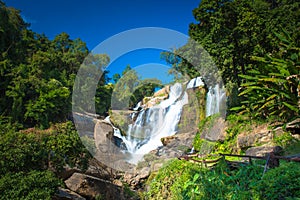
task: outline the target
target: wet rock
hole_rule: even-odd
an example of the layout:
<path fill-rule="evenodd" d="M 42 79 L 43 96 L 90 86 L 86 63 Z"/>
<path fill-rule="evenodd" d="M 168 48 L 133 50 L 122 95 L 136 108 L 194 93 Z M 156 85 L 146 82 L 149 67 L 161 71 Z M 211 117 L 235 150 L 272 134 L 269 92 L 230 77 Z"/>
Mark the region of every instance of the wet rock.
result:
<path fill-rule="evenodd" d="M 294 135 L 294 134 L 298 134 L 299 136 L 300 132 L 300 118 L 299 118 L 295 120 L 292 120 L 294 121 L 288 123 L 286 126 L 286 130 L 290 132 Z"/>
<path fill-rule="evenodd" d="M 185 146 L 191 148 L 193 140 L 198 130 L 196 129 L 193 130 L 185 133 L 176 134 L 172 136 L 162 138 L 161 140 L 164 146 L 168 147 L 169 148 L 176 148 L 181 146 Z"/>
<path fill-rule="evenodd" d="M 122 141 L 121 139 L 114 136 L 114 130 L 112 125 L 104 120 L 97 120 L 95 127 L 94 134 L 95 144 L 98 151 L 104 154 L 121 154 L 119 153 L 123 150 L 122 147 Z"/>
<path fill-rule="evenodd" d="M 108 181 L 80 173 L 74 173 L 69 179 L 65 181 L 66 186 L 71 190 L 86 198 L 93 198 L 100 197 L 104 199 L 125 199 L 121 189 L 121 188 Z"/>
<path fill-rule="evenodd" d="M 68 189 L 60 188 L 58 188 L 58 190 L 57 194 L 56 194 L 51 198 L 54 200 L 85 200 L 87 199 L 74 192 Z"/>
<path fill-rule="evenodd" d="M 175 140 L 176 140 L 176 137 L 174 136 L 169 136 L 167 137 L 161 138 L 161 141 L 164 146 L 166 146 Z"/>
<path fill-rule="evenodd" d="M 273 138 L 273 132 L 269 130 L 268 131 L 267 125 L 262 125 L 264 126 L 259 126 L 256 128 L 250 133 L 243 133 L 239 135 L 238 136 L 237 141 L 237 145 L 240 149 L 244 149 L 250 147 L 252 147 L 258 144 L 265 144 L 271 142 Z"/>
<path fill-rule="evenodd" d="M 82 170 L 75 168 L 71 168 L 71 167 L 67 165 L 68 166 L 66 166 L 61 170 L 63 171 L 58 172 L 58 177 L 64 180 L 68 179 L 70 177 L 76 172 L 80 172 Z"/>
<path fill-rule="evenodd" d="M 201 138 L 206 140 L 215 142 L 216 141 L 224 141 L 226 137 L 226 132 L 227 124 L 223 118 L 219 117 L 220 118 L 216 118 L 212 123 L 212 126 L 210 127 L 205 128 L 201 134 Z"/>
<path fill-rule="evenodd" d="M 163 165 L 163 163 L 153 163 L 151 167 L 151 172 L 155 172 L 159 170 Z"/>
<path fill-rule="evenodd" d="M 145 167 L 141 169 L 138 173 L 141 179 L 143 179 L 147 178 L 150 174 L 150 167 Z"/>
<path fill-rule="evenodd" d="M 279 154 L 282 149 L 280 146 L 261 146 L 257 147 L 252 147 L 246 150 L 246 155 L 253 156 L 261 156 L 263 157 L 272 152 L 276 154 Z"/>
<path fill-rule="evenodd" d="M 161 102 L 169 97 L 170 90 L 170 86 L 167 86 L 163 88 L 154 93 L 155 94 L 151 97 L 145 97 L 142 102 L 144 108 L 150 108 L 156 105 L 157 105 Z"/>

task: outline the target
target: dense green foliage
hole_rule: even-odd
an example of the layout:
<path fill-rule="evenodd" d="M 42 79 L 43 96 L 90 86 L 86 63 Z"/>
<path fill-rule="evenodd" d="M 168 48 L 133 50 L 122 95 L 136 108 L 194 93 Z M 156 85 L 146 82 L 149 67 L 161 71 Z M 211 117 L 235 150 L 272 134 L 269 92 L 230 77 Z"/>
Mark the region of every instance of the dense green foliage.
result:
<path fill-rule="evenodd" d="M 263 167 L 256 165 L 243 166 L 235 170 L 230 170 L 224 161 L 219 162 L 213 169 L 204 168 L 199 165 L 185 161 L 173 160 L 160 170 L 149 182 L 150 188 L 145 197 L 147 199 L 231 199 L 279 199 L 300 197 L 299 188 L 300 190 L 300 175 L 299 171 L 300 167 L 299 163 L 284 163 L 278 168 L 269 170 L 266 174 L 263 175 Z"/>
<path fill-rule="evenodd" d="M 239 95 L 243 97 L 242 107 L 233 108 L 234 110 L 241 109 L 241 113 L 246 112 L 254 117 L 265 118 L 272 116 L 277 116 L 277 119 L 283 121 L 288 121 L 300 115 L 300 107 L 299 103 L 300 99 L 300 77 L 299 73 L 300 69 L 300 49 L 295 40 L 288 35 L 278 35 L 281 41 L 280 50 L 272 55 L 267 55 L 264 57 L 253 57 L 258 63 L 256 68 L 248 72 L 250 75 L 241 75 L 239 76 L 246 80 L 242 85 L 243 88 Z"/>
<path fill-rule="evenodd" d="M 57 177 L 66 165 L 82 169 L 86 169 L 90 155 L 82 144 L 78 134 L 71 122 L 57 124 L 46 130 L 30 129 L 19 131 L 15 130 L 14 125 L 8 124 L 10 123 L 1 124 L 0 129 L 0 155 L 1 159 L 0 164 L 0 186 L 1 198 L 6 199 L 51 199 L 51 196 L 56 192 L 57 188 L 61 183 Z"/>
<path fill-rule="evenodd" d="M 300 96 L 295 93 L 295 89 L 299 84 L 299 52 L 299 22 L 300 4 L 298 1 L 278 0 L 273 1 L 259 0 L 252 1 L 240 0 L 211 1 L 207 0 L 203 0 L 193 12 L 195 18 L 198 23 L 191 23 L 189 29 L 189 34 L 192 39 L 184 46 L 175 50 L 171 53 L 164 53 L 163 56 L 169 63 L 173 65 L 173 70 L 194 77 L 199 75 L 203 76 L 207 85 L 212 85 L 220 80 L 216 79 L 217 75 L 210 75 L 220 73 L 229 95 L 228 102 L 229 107 L 239 107 L 244 100 L 249 101 L 245 107 L 254 111 L 254 115 L 258 113 L 263 115 L 259 117 L 267 117 L 270 115 L 279 115 L 274 110 L 281 112 L 281 108 L 284 108 L 282 114 L 287 118 L 299 113 L 299 107 L 295 108 L 295 103 Z M 264 90 L 269 95 L 261 95 L 263 91 L 254 90 L 249 96 L 259 93 L 261 96 L 260 99 L 238 97 L 238 88 L 242 85 L 244 88 L 249 80 L 254 81 L 245 77 L 253 77 L 253 72 L 258 79 L 265 79 L 253 86 L 259 85 L 260 90 Z M 262 105 L 270 101 L 275 101 L 272 95 L 284 95 L 284 97 L 278 99 L 281 105 L 273 105 L 273 111 L 267 111 L 268 107 Z M 283 86 L 279 80 L 289 78 Z M 196 47 L 195 41 L 200 44 L 203 48 Z M 284 38 L 276 37 L 276 35 L 289 36 Z M 284 90 L 282 94 L 275 90 Z M 214 63 L 209 60 L 210 55 Z M 215 64 L 219 72 L 215 71 Z M 271 88 L 276 85 L 281 87 Z M 255 105 L 257 100 L 260 105 Z M 200 66 L 194 66 L 195 62 Z M 294 86 L 291 91 L 291 84 Z M 282 72 L 287 69 L 287 73 Z M 257 110 L 263 106 L 263 109 Z"/>
<path fill-rule="evenodd" d="M 78 134 L 71 122 L 57 124 L 46 130 L 30 129 L 22 131 L 15 131 L 12 125 L 6 124 L 1 125 L 0 144 L 0 155 L 1 159 L 0 164 L 0 176 L 7 173 L 28 172 L 32 170 L 38 170 L 51 169 L 59 173 L 64 165 L 75 166 L 81 168 L 86 168 L 89 157 L 90 157 L 87 151 L 81 142 Z"/>
<path fill-rule="evenodd" d="M 54 174 L 48 171 L 42 171 L 44 172 L 36 171 L 31 171 L 28 173 L 21 172 L 13 174 L 7 174 L 0 178 L 0 190 L 1 194 L 0 199 L 22 199 L 26 200 L 37 199 L 43 199 L 48 200 L 52 199 L 52 197 L 56 192 L 58 186 L 62 186 L 62 182 L 54 176 Z"/>
<path fill-rule="evenodd" d="M 278 51 L 278 41 L 274 36 L 274 32 L 281 32 L 283 26 L 289 32 L 292 37 L 299 38 L 299 32 L 296 27 L 299 27 L 299 7 L 300 5 L 298 1 L 272 1 L 258 0 L 252 1 L 238 0 L 232 1 L 228 0 L 222 1 L 214 1 L 202 0 L 198 8 L 194 9 L 193 13 L 195 18 L 200 23 L 194 23 L 190 25 L 189 33 L 192 38 L 200 43 L 208 52 L 213 58 L 215 63 L 221 71 L 225 83 L 231 82 L 241 84 L 239 74 L 247 74 L 252 68 L 254 63 L 251 59 L 251 56 L 263 56 L 270 51 L 272 53 Z"/>
<path fill-rule="evenodd" d="M 149 177 L 151 178 L 147 180 L 150 186 L 150 191 L 146 195 L 146 199 L 179 199 L 183 196 L 184 190 L 183 186 L 187 182 L 193 179 L 194 174 L 198 172 L 199 167 L 188 162 L 177 160 L 173 160 L 168 163 L 162 168 L 160 170 L 154 177 Z"/>
<path fill-rule="evenodd" d="M 67 120 L 71 114 L 72 104 L 72 95 L 75 78 L 79 68 L 84 61 L 82 72 L 96 75 L 101 74 L 102 76 L 95 81 L 94 77 L 90 76 L 85 76 L 84 82 L 79 85 L 81 91 L 90 90 L 90 78 L 97 87 L 96 98 L 96 113 L 103 114 L 108 111 L 110 103 L 110 99 L 112 87 L 104 87 L 108 80 L 104 68 L 110 60 L 106 55 L 90 55 L 85 43 L 79 39 L 71 39 L 67 33 L 62 33 L 56 36 L 53 40 L 49 40 L 45 35 L 38 34 L 28 29 L 28 25 L 22 19 L 19 12 L 13 8 L 8 8 L 1 1 L 0 8 L 1 17 L 0 20 L 0 71 L 1 84 L 0 95 L 0 115 L 11 117 L 12 121 L 21 124 L 26 128 L 36 126 L 43 128 L 49 127 L 50 123 L 62 122 Z M 76 99 L 81 100 L 77 95 Z M 89 112 L 88 108 L 84 110 Z"/>

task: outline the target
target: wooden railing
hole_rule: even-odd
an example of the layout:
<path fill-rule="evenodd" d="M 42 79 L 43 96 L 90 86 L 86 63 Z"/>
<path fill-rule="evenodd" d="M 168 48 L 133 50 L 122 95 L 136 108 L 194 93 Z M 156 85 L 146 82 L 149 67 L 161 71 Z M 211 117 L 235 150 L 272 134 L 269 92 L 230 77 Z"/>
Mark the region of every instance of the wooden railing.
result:
<path fill-rule="evenodd" d="M 283 160 L 296 162 L 300 162 L 300 154 L 298 154 L 294 156 L 280 156 L 276 155 L 272 152 L 267 154 L 265 155 L 267 156 L 252 156 L 248 155 L 228 154 L 197 154 L 199 153 L 193 154 L 189 154 L 178 157 L 179 158 L 177 159 L 190 161 L 203 164 L 206 168 L 209 164 L 213 164 L 218 162 L 222 159 L 224 159 L 230 166 L 234 167 L 238 167 L 239 165 L 252 164 L 252 159 L 257 159 L 266 160 L 266 163 L 264 167 L 264 173 L 266 172 L 267 168 L 271 168 L 278 167 L 280 163 L 279 160 Z M 228 157 L 233 157 L 248 158 L 248 162 L 242 161 L 230 161 L 225 158 Z M 209 156 L 213 156 L 214 157 L 219 156 L 219 158 L 211 160 L 204 159 Z"/>

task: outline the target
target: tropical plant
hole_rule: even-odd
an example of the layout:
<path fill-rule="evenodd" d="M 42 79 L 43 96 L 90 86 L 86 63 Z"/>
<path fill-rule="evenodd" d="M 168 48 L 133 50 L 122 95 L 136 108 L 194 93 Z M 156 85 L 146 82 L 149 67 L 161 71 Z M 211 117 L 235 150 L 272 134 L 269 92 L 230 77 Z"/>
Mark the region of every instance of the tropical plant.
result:
<path fill-rule="evenodd" d="M 250 70 L 247 75 L 240 75 L 244 80 L 239 96 L 243 96 L 242 106 L 233 108 L 232 110 L 240 110 L 240 113 L 246 113 L 250 114 L 254 117 L 263 118 L 268 118 L 272 116 L 278 116 L 278 120 L 287 121 L 299 116 L 300 112 L 300 103 L 299 105 L 300 95 L 299 91 L 300 87 L 300 77 L 299 73 L 300 67 L 300 49 L 287 32 L 283 32 L 283 34 L 275 34 L 281 41 L 280 51 L 274 54 L 268 54 L 264 57 L 252 57 L 257 63 L 257 68 Z"/>

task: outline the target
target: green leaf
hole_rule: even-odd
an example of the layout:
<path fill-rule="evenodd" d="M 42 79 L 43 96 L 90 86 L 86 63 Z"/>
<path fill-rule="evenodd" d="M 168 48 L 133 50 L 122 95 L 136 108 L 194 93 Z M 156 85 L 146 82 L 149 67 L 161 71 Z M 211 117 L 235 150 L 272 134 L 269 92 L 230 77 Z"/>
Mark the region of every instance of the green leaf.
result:
<path fill-rule="evenodd" d="M 238 111 L 244 109 L 244 107 L 242 106 L 238 107 L 234 107 L 229 110 L 231 111 Z"/>
<path fill-rule="evenodd" d="M 254 76 L 246 75 L 240 75 L 238 76 L 247 80 L 257 80 L 258 78 Z"/>
<path fill-rule="evenodd" d="M 292 105 L 286 102 L 282 102 L 283 104 L 291 110 L 296 111 L 294 112 L 299 112 L 299 108 Z"/>
<path fill-rule="evenodd" d="M 275 98 L 276 96 L 277 98 L 277 94 L 275 94 L 271 95 L 271 96 L 267 98 L 267 102 L 268 101 Z"/>
<path fill-rule="evenodd" d="M 198 179 L 200 176 L 200 174 L 198 173 L 196 173 L 193 178 L 193 182 L 195 183 Z"/>
<path fill-rule="evenodd" d="M 282 84 L 288 82 L 284 79 L 276 78 L 260 78 L 259 81 L 262 81 L 276 83 L 281 83 Z"/>
<path fill-rule="evenodd" d="M 274 104 L 275 101 L 273 100 L 269 100 L 271 101 L 267 101 L 264 105 L 263 103 L 263 107 L 262 105 L 258 110 L 259 111 L 265 108 L 266 106 L 267 108 L 270 104 Z"/>

